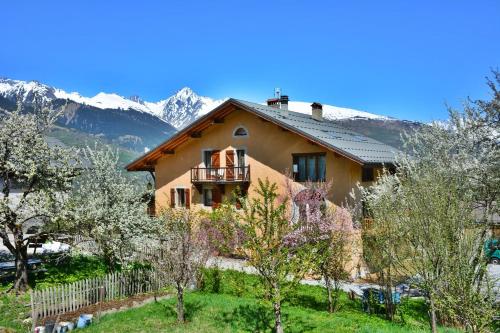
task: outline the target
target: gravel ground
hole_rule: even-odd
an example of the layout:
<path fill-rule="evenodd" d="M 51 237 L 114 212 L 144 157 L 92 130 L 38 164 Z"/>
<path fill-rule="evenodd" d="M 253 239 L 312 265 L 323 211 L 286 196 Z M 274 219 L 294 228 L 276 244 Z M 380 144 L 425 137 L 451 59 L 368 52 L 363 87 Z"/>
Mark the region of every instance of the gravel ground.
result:
<path fill-rule="evenodd" d="M 211 267 L 217 266 L 221 269 L 231 269 L 244 272 L 250 274 L 256 274 L 256 270 L 246 264 L 245 260 L 220 257 L 211 257 L 206 266 Z M 353 283 L 346 282 L 342 284 L 341 289 L 347 292 L 354 291 L 357 295 L 361 295 L 362 293 L 361 289 L 368 287 L 377 287 L 377 284 L 351 282 Z M 500 265 L 488 265 L 488 270 L 490 274 L 495 281 L 495 287 L 497 294 L 497 301 L 500 301 Z M 324 286 L 324 282 L 322 279 L 321 281 L 309 279 L 304 279 L 299 283 L 306 285 L 315 285 Z"/>
<path fill-rule="evenodd" d="M 243 272 L 250 274 L 258 274 L 254 268 L 247 265 L 245 260 L 228 258 L 222 257 L 211 257 L 207 263 L 207 267 L 217 267 L 224 270 L 226 269 L 230 269 Z M 346 292 L 353 291 L 358 295 L 362 295 L 361 289 L 368 287 L 377 287 L 377 284 L 365 283 L 347 282 L 341 284 L 341 289 Z M 324 282 L 323 280 L 305 279 L 300 281 L 300 283 L 306 285 L 321 286 L 325 286 Z"/>

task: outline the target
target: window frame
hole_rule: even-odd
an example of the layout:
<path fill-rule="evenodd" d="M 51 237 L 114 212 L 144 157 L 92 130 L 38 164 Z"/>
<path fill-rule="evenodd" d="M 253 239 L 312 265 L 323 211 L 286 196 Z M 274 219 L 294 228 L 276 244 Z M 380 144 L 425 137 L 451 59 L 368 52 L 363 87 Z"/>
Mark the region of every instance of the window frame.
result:
<path fill-rule="evenodd" d="M 245 126 L 239 125 L 233 130 L 233 135 L 232 133 L 233 138 L 245 138 L 249 137 L 249 133 L 248 129 Z M 245 133 L 244 135 L 237 135 L 236 132 L 241 129 L 242 129 L 246 132 Z"/>
<path fill-rule="evenodd" d="M 295 181 L 300 182 L 305 182 L 309 180 L 315 182 L 326 181 L 327 162 L 326 161 L 326 152 L 314 152 L 312 153 L 292 153 L 292 171 L 294 171 L 293 168 L 294 165 L 297 165 L 297 172 L 293 172 L 293 176 Z M 309 173 L 309 167 L 308 158 L 310 157 L 315 157 L 315 166 L 314 166 L 316 178 L 314 179 L 308 179 Z M 305 179 L 299 179 L 299 173 L 300 175 L 299 167 L 300 163 L 299 162 L 299 157 L 305 157 Z M 324 163 L 324 175 L 320 176 L 319 173 L 320 169 L 319 166 L 320 162 L 320 157 L 324 157 L 325 162 Z"/>
<path fill-rule="evenodd" d="M 203 188 L 203 206 L 206 207 L 212 207 L 213 205 L 213 188 Z M 210 204 L 207 205 L 207 196 L 206 194 L 209 190 L 210 192 Z"/>
<path fill-rule="evenodd" d="M 234 148 L 234 164 L 235 167 L 242 167 L 246 166 L 247 154 L 247 149 L 243 147 L 241 148 Z M 240 165 L 239 162 L 240 162 L 239 159 L 238 152 L 241 151 L 243 152 L 243 165 Z"/>
<path fill-rule="evenodd" d="M 362 166 L 361 175 L 361 181 L 364 182 L 371 182 L 375 180 L 375 171 L 374 167 L 368 166 Z M 369 171 L 370 172 L 369 176 L 367 173 L 365 173 Z"/>
<path fill-rule="evenodd" d="M 201 157 L 202 163 L 201 163 L 204 168 L 210 168 L 212 167 L 211 162 L 211 155 L 214 154 L 212 153 L 218 149 L 212 148 L 205 148 L 201 150 Z M 207 165 L 206 157 L 207 153 L 210 153 L 210 165 Z"/>
<path fill-rule="evenodd" d="M 186 206 L 186 188 L 184 187 L 176 187 L 175 190 L 176 190 L 175 194 L 176 196 L 175 201 L 176 207 L 185 208 Z"/>

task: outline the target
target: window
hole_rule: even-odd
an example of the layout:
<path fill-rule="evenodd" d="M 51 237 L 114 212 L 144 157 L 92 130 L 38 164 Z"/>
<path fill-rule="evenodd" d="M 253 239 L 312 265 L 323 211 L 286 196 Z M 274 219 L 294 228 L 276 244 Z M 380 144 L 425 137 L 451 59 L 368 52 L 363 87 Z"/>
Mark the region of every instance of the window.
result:
<path fill-rule="evenodd" d="M 203 190 L 204 206 L 210 206 L 210 208 L 213 204 L 212 195 L 212 189 L 205 189 Z"/>
<path fill-rule="evenodd" d="M 236 152 L 237 158 L 236 163 L 238 167 L 244 167 L 245 165 L 245 150 L 241 149 L 237 149 Z"/>
<path fill-rule="evenodd" d="M 373 181 L 374 179 L 374 171 L 372 167 L 363 167 L 362 170 L 362 182 L 366 182 Z"/>
<path fill-rule="evenodd" d="M 236 175 L 237 179 L 243 179 L 245 176 L 245 150 L 241 149 L 237 149 L 239 150 L 236 150 L 236 165 L 237 169 L 236 170 Z"/>
<path fill-rule="evenodd" d="M 212 151 L 207 150 L 203 152 L 204 154 L 204 164 L 206 168 L 208 168 L 212 167 L 212 157 L 213 151 Z"/>
<path fill-rule="evenodd" d="M 244 137 L 248 136 L 248 131 L 243 127 L 239 127 L 233 132 L 233 136 L 236 137 Z"/>
<path fill-rule="evenodd" d="M 293 154 L 293 171 L 294 177 L 296 181 L 303 182 L 308 180 L 313 181 L 325 181 L 326 177 L 326 157 L 324 153 L 313 153 L 309 154 Z"/>
<path fill-rule="evenodd" d="M 185 207 L 186 205 L 186 198 L 185 189 L 183 188 L 177 188 L 176 191 L 177 192 L 176 205 L 178 207 Z"/>

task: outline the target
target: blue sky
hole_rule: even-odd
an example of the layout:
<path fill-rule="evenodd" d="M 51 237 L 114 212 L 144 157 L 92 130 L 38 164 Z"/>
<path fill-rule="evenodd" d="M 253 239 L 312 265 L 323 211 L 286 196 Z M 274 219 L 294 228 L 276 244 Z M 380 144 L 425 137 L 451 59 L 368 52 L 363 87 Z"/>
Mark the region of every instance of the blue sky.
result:
<path fill-rule="evenodd" d="M 165 98 L 184 86 L 189 86 L 200 94 L 218 98 L 228 96 L 260 101 L 272 95 L 274 87 L 279 87 L 294 100 L 315 101 L 408 119 L 426 120 L 446 118 L 445 102 L 456 107 L 468 96 L 475 98 L 488 98 L 485 78 L 492 68 L 500 67 L 500 0 L 383 1 L 271 1 L 186 1 L 3 1 L 0 16 L 3 31 L 0 49 L 0 76 L 26 80 L 34 79 L 70 91 L 77 91 L 88 97 L 102 91 L 128 96 L 135 94 L 152 101 Z"/>

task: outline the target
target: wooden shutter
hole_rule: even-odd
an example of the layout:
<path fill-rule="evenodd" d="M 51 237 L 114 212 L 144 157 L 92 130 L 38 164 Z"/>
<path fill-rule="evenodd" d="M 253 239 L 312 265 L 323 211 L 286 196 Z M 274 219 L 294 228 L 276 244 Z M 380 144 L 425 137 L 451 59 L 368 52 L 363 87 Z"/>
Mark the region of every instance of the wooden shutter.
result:
<path fill-rule="evenodd" d="M 215 208 L 219 207 L 222 201 L 222 196 L 221 192 L 219 188 L 215 188 L 213 189 L 212 190 L 212 207 Z"/>
<path fill-rule="evenodd" d="M 173 187 L 170 191 L 170 207 L 173 208 L 175 207 L 175 193 L 176 191 Z"/>
<path fill-rule="evenodd" d="M 227 150 L 226 153 L 226 176 L 227 180 L 234 180 L 234 151 L 232 150 Z"/>
<path fill-rule="evenodd" d="M 185 189 L 184 194 L 185 192 L 185 206 L 188 210 L 190 207 L 190 189 Z"/>
<path fill-rule="evenodd" d="M 220 150 L 216 150 L 212 151 L 211 159 L 212 167 L 215 168 L 219 168 L 220 166 Z"/>

